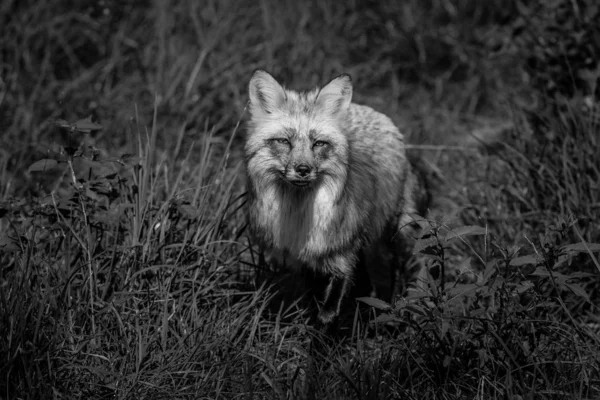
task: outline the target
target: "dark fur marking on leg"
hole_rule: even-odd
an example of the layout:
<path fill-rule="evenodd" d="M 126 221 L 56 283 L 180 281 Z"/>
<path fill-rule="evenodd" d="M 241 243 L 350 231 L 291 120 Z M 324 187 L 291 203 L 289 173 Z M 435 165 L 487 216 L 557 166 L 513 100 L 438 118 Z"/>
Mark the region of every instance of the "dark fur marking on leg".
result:
<path fill-rule="evenodd" d="M 350 278 L 344 278 L 332 276 L 327 287 L 323 305 L 319 313 L 318 318 L 321 323 L 326 325 L 329 324 L 339 315 L 342 303 L 351 286 L 351 282 Z"/>

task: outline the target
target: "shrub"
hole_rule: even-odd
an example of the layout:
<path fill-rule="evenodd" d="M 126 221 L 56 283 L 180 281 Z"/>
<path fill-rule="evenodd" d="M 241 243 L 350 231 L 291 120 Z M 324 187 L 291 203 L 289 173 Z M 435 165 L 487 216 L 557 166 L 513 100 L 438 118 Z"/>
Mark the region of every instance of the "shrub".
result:
<path fill-rule="evenodd" d="M 64 130 L 72 140 L 31 165 L 28 171 L 44 184 L 38 190 L 41 195 L 26 201 L 10 199 L 0 204 L 0 254 L 2 265 L 0 272 L 0 393 L 9 397 L 47 398 L 51 392 L 56 398 L 84 398 L 110 396 L 118 391 L 138 397 L 145 393 L 161 393 L 161 389 L 139 386 L 138 381 L 159 381 L 160 370 L 177 364 L 174 370 L 186 369 L 186 359 L 201 339 L 201 335 L 191 335 L 210 320 L 214 329 L 229 329 L 219 323 L 217 309 L 228 307 L 229 299 L 225 294 L 218 300 L 208 300 L 216 293 L 224 294 L 225 267 L 238 257 L 234 246 L 219 244 L 224 232 L 235 227 L 225 217 L 236 205 L 232 190 L 234 181 L 222 185 L 226 162 L 210 164 L 210 134 L 198 150 L 203 156 L 203 161 L 191 168 L 190 173 L 200 183 L 190 195 L 179 193 L 182 175 L 173 176 L 165 162 L 155 163 L 153 150 L 157 133 L 154 129 L 145 138 L 137 131 L 138 147 L 136 153 L 110 157 L 94 147 L 86 146 L 84 135 L 102 127 L 87 118 L 74 122 L 57 121 L 58 129 Z M 241 309 L 239 318 L 252 318 L 252 314 Z M 186 374 L 175 378 L 185 387 Z M 182 346 L 182 336 L 189 340 Z"/>
<path fill-rule="evenodd" d="M 580 303 L 590 303 L 590 298 L 580 283 L 589 281 L 593 274 L 578 271 L 574 264 L 570 272 L 559 272 L 560 265 L 576 263 L 576 254 L 585 253 L 593 259 L 600 273 L 600 265 L 593 254 L 600 252 L 600 244 L 586 243 L 564 244 L 564 232 L 549 232 L 543 239 L 543 247 L 529 252 L 517 247 L 504 248 L 493 242 L 485 229 L 473 226 L 453 226 L 447 221 L 418 220 L 425 232 L 415 245 L 415 252 L 425 256 L 425 267 L 420 280 L 405 298 L 391 304 L 372 299 L 361 300 L 383 311 L 374 322 L 402 324 L 406 327 L 397 340 L 406 341 L 419 350 L 417 357 L 422 373 L 442 388 L 459 378 L 465 387 L 477 386 L 477 382 L 494 381 L 494 385 L 480 387 L 478 395 L 487 398 L 513 397 L 525 393 L 547 396 L 560 396 L 564 393 L 578 393 L 587 399 L 600 395 L 600 388 L 595 381 L 600 375 L 600 355 L 596 350 L 600 342 L 597 324 L 587 325 L 581 322 Z M 490 245 L 489 254 L 477 254 L 463 259 L 458 268 L 456 279 L 449 279 L 446 270 L 454 249 L 453 242 L 467 243 L 467 236 L 481 237 Z M 571 229 L 565 223 L 561 230 Z"/>

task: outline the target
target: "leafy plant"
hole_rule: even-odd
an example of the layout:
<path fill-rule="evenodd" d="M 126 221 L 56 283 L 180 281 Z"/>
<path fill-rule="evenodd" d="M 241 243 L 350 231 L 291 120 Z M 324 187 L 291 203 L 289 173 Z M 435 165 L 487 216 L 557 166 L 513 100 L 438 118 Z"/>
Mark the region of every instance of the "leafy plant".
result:
<path fill-rule="evenodd" d="M 215 272 L 238 256 L 232 248 L 227 254 L 225 245 L 215 252 L 215 244 L 225 229 L 230 229 L 223 217 L 235 203 L 232 197 L 232 184 L 220 186 L 207 195 L 200 186 L 193 196 L 181 196 L 177 191 L 182 175 L 168 181 L 168 169 L 161 170 L 154 165 L 153 149 L 157 133 L 154 128 L 144 141 L 139 131 L 137 155 L 125 154 L 117 158 L 104 156 L 100 150 L 85 144 L 84 134 L 102 127 L 87 118 L 75 122 L 57 121 L 57 128 L 67 130 L 69 142 L 30 166 L 27 171 L 46 183 L 49 193 L 26 202 L 11 200 L 0 203 L 1 232 L 0 245 L 2 291 L 0 295 L 0 357 L 1 393 L 10 397 L 27 391 L 31 397 L 44 397 L 51 392 L 58 396 L 79 397 L 107 395 L 116 391 L 138 393 L 137 382 L 148 368 L 169 362 L 168 344 L 180 341 L 180 335 L 195 330 L 199 321 L 213 316 L 197 317 L 201 310 L 189 311 L 187 304 L 202 304 L 211 291 L 216 291 L 223 277 Z M 192 169 L 210 185 L 221 178 L 225 164 L 216 165 L 222 170 L 210 175 L 207 160 Z M 170 185 L 159 188 L 161 176 Z M 154 354 L 156 348 L 165 349 L 164 353 Z M 210 157 L 210 151 L 203 151 L 204 157 Z M 214 198 L 224 199 L 213 205 Z"/>
<path fill-rule="evenodd" d="M 471 376 L 481 380 L 501 377 L 506 386 L 488 390 L 486 394 L 497 396 L 519 393 L 544 393 L 550 386 L 556 394 L 573 390 L 570 386 L 576 381 L 577 389 L 587 397 L 594 397 L 600 393 L 600 387 L 593 381 L 600 376 L 600 355 L 595 349 L 600 340 L 594 330 L 588 328 L 580 313 L 573 312 L 584 302 L 597 314 L 598 303 L 593 305 L 582 284 L 595 275 L 571 268 L 569 272 L 559 272 L 561 265 L 574 263 L 579 253 L 587 253 L 594 261 L 600 275 L 600 266 L 594 254 L 600 252 L 600 244 L 582 242 L 573 244 L 561 243 L 566 234 L 550 229 L 542 239 L 542 247 L 529 253 L 518 247 L 503 248 L 491 241 L 491 258 L 487 254 L 464 258 L 456 268 L 456 275 L 450 279 L 448 260 L 456 241 L 469 246 L 467 236 L 481 236 L 489 244 L 489 234 L 485 229 L 474 226 L 452 226 L 449 220 L 431 221 L 420 219 L 419 223 L 425 232 L 415 245 L 415 252 L 424 258 L 424 266 L 421 278 L 405 297 L 391 304 L 371 299 L 361 300 L 383 312 L 374 322 L 406 325 L 402 338 L 418 343 L 419 348 L 427 350 L 420 356 L 423 362 L 422 367 L 441 384 L 458 376 Z M 576 337 L 578 351 L 572 351 L 567 344 Z M 589 381 L 578 380 L 581 375 L 597 377 Z M 561 225 L 563 230 L 574 228 L 574 223 Z"/>

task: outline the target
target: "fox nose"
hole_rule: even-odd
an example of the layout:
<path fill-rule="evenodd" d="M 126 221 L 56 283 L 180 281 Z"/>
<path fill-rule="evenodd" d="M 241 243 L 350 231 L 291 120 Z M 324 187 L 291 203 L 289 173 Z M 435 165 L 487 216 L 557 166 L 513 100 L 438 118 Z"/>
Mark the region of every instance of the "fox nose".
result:
<path fill-rule="evenodd" d="M 310 174 L 311 170 L 311 167 L 306 164 L 300 164 L 295 167 L 295 169 L 296 173 L 302 177 L 305 177 Z"/>

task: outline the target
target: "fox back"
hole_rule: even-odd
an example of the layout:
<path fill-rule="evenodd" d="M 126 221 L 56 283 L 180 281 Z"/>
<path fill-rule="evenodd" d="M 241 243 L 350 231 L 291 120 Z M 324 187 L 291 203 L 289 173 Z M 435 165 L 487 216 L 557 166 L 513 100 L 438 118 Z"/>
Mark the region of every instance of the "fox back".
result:
<path fill-rule="evenodd" d="M 352 85 L 349 75 L 338 76 L 321 89 L 301 93 L 284 89 L 268 72 L 257 70 L 249 83 L 250 113 L 245 150 L 249 200 L 249 224 L 253 238 L 283 264 L 309 268 L 331 277 L 319 319 L 326 324 L 338 315 L 341 302 L 352 282 L 360 256 L 371 248 L 385 247 L 390 249 L 398 264 L 403 243 L 399 242 L 400 227 L 410 222 L 408 213 L 417 213 L 417 201 L 414 197 L 416 178 L 406 157 L 403 136 L 389 118 L 368 107 L 351 103 Z"/>

